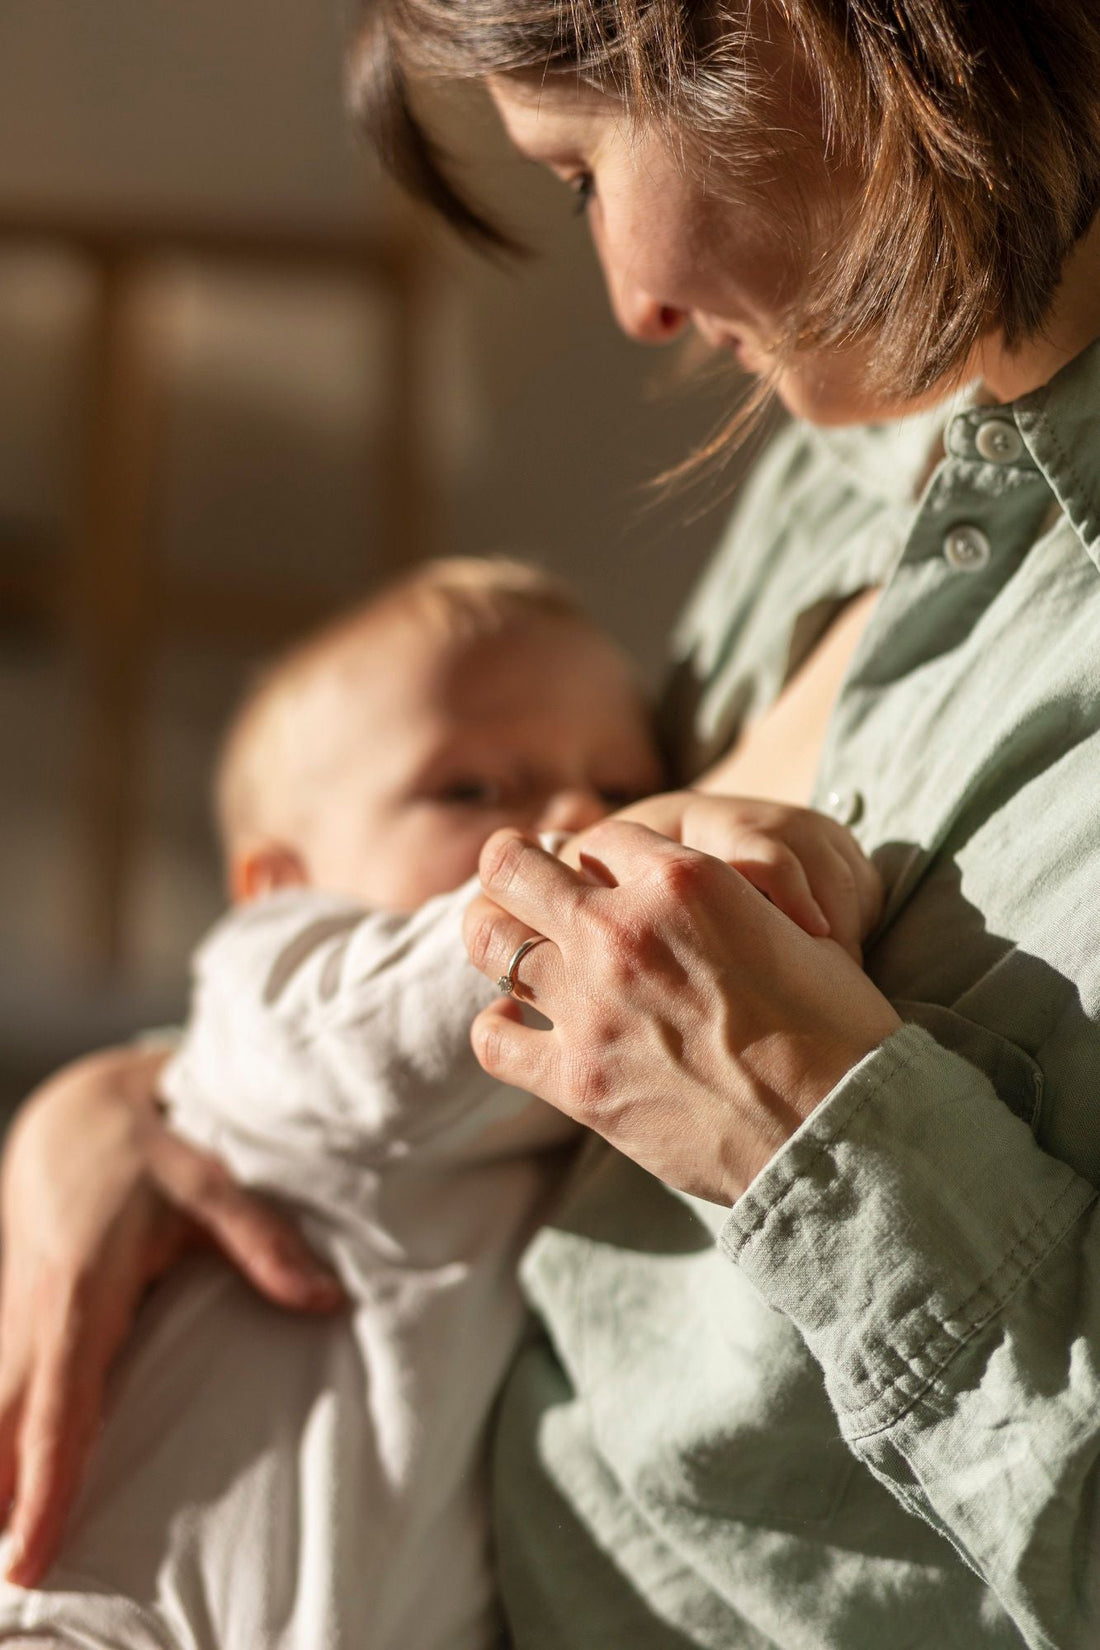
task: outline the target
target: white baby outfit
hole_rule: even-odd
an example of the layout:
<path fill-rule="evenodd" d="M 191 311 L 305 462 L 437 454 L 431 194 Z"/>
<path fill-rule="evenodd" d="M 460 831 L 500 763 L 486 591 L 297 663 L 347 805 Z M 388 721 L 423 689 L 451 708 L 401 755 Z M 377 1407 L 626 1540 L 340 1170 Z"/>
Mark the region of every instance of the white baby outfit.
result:
<path fill-rule="evenodd" d="M 0 1637 L 37 1630 L 98 1650 L 488 1650 L 500 1640 L 488 1547 L 484 1448 L 491 1404 L 524 1326 L 515 1265 L 568 1160 L 576 1131 L 551 1108 L 487 1079 L 469 1049 L 469 1023 L 494 992 L 465 959 L 460 925 L 472 884 L 404 916 L 370 913 L 334 896 L 296 889 L 231 912 L 197 954 L 193 1019 L 164 1085 L 178 1129 L 217 1152 L 241 1180 L 286 1200 L 344 1280 L 352 1304 L 332 1318 L 301 1318 L 260 1300 L 217 1255 L 197 1256 L 155 1290 L 119 1371 L 110 1414 L 60 1557 L 39 1593 L 0 1585 Z"/>

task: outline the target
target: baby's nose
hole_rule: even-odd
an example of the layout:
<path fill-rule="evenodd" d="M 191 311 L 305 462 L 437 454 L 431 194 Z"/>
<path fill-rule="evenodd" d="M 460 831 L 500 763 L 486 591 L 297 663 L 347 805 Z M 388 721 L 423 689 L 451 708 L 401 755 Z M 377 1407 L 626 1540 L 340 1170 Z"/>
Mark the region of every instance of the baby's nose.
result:
<path fill-rule="evenodd" d="M 586 788 L 575 788 L 556 792 L 548 800 L 539 818 L 538 827 L 539 831 L 555 831 L 578 832 L 602 818 L 609 812 L 608 805 L 596 791 Z"/>

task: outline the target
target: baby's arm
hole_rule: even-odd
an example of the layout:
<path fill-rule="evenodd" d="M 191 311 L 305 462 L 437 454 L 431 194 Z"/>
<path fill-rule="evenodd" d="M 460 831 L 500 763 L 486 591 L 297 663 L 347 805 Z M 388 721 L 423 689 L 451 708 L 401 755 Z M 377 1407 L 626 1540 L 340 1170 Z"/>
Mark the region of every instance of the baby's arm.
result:
<path fill-rule="evenodd" d="M 622 811 L 617 817 L 641 823 L 667 837 L 727 862 L 811 936 L 833 938 L 859 961 L 862 942 L 881 914 L 882 881 L 851 832 L 819 812 L 773 801 L 686 790 L 649 798 Z M 584 850 L 584 835 L 570 841 L 561 856 L 577 865 Z"/>
<path fill-rule="evenodd" d="M 489 1086 L 469 1047 L 469 1027 L 493 990 L 469 963 L 461 939 L 462 916 L 475 890 L 470 883 L 406 915 L 366 911 L 344 899 L 310 890 L 288 891 L 234 911 L 219 925 L 196 957 L 194 1003 L 183 1047 L 165 1075 L 165 1090 L 184 1133 L 247 1168 L 252 1183 L 276 1185 L 278 1165 L 319 1156 L 364 1167 L 384 1161 L 486 1110 Z M 527 1103 L 498 1088 L 492 1092 L 495 1114 L 519 1113 Z"/>

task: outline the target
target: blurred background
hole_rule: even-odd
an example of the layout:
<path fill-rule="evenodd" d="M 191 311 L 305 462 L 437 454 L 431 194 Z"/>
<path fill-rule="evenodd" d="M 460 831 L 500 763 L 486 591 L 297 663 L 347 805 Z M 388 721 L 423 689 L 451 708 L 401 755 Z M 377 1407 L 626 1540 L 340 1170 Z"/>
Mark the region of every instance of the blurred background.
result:
<path fill-rule="evenodd" d="M 208 808 L 208 778 L 219 729 L 255 660 L 383 575 L 430 554 L 505 551 L 532 556 L 566 575 L 657 680 L 664 637 L 723 519 L 683 497 L 653 505 L 644 484 L 712 427 L 733 386 L 697 388 L 674 357 L 649 355 L 615 333 L 585 233 L 565 189 L 510 155 L 479 97 L 449 98 L 439 115 L 486 197 L 538 255 L 510 268 L 479 261 L 396 199 L 358 145 L 343 112 L 344 20 L 327 0 L 3 0 L 0 36 L 0 1103 L 9 1104 L 64 1057 L 182 1013 L 190 948 L 218 911 L 222 896 Z"/>

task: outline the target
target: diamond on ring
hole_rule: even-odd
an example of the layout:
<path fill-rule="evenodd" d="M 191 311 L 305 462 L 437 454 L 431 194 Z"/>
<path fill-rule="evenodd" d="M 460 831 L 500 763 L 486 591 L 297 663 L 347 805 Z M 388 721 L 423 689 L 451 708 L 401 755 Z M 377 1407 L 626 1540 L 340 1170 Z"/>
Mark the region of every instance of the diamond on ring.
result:
<path fill-rule="evenodd" d="M 517 974 L 518 967 L 524 956 L 535 946 L 542 942 L 545 936 L 535 935 L 524 940 L 515 950 L 509 962 L 506 970 L 497 980 L 498 991 L 505 996 L 515 995 L 518 983 Z"/>

